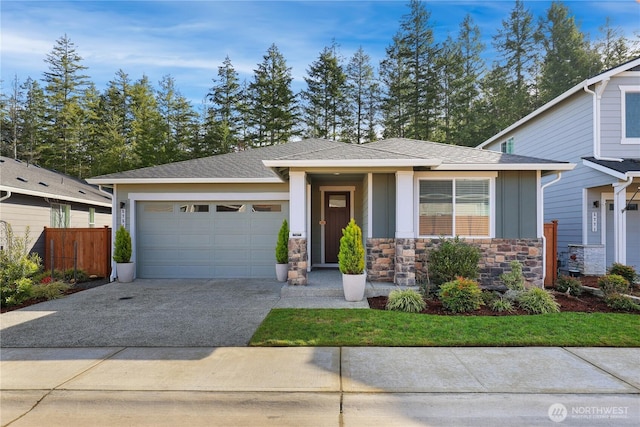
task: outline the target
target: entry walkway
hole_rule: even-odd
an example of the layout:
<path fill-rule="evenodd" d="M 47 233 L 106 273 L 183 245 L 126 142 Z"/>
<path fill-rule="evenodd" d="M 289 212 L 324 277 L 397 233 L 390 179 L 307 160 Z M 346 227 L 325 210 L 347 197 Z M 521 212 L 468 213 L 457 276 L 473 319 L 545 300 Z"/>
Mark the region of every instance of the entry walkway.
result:
<path fill-rule="evenodd" d="M 637 426 L 640 422 L 640 348 L 451 348 L 263 348 L 231 347 L 170 348 L 146 347 L 100 347 L 96 348 L 2 348 L 0 366 L 1 426 L 212 426 L 456 426 L 520 425 L 535 426 L 561 425 L 578 426 Z"/>

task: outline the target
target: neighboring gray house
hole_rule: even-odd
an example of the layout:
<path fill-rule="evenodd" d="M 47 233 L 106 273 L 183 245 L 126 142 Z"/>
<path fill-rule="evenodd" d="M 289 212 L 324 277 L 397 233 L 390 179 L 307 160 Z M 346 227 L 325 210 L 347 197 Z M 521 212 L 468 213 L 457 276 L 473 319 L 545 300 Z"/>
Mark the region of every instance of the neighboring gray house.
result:
<path fill-rule="evenodd" d="M 66 175 L 25 162 L 5 157 L 0 157 L 0 246 L 6 245 L 6 224 L 10 225 L 14 234 L 19 237 L 23 236 L 28 226 L 32 246 L 30 250 L 44 256 L 44 227 L 62 228 L 77 227 L 102 227 L 111 225 L 111 198 L 108 193 L 99 191 L 96 187 Z"/>
<path fill-rule="evenodd" d="M 558 251 L 564 254 L 565 268 L 579 271 L 584 274 L 602 274 L 614 261 L 640 269 L 640 170 L 640 57 L 582 82 L 478 146 L 483 149 L 532 156 L 550 157 L 578 164 L 575 170 L 562 175 L 561 180 L 545 189 L 545 221 L 558 220 Z"/>
<path fill-rule="evenodd" d="M 288 219 L 290 227 L 289 254 L 289 284 L 307 284 L 307 271 L 317 267 L 337 267 L 337 253 L 341 230 L 352 217 L 362 227 L 366 245 L 368 279 L 390 281 L 400 284 L 414 284 L 424 270 L 427 255 L 440 236 L 460 236 L 483 249 L 482 280 L 485 284 L 504 271 L 512 259 L 521 260 L 528 278 L 541 285 L 543 278 L 542 176 L 573 169 L 574 164 L 499 153 L 472 148 L 405 139 L 391 139 L 360 145 L 314 139 L 290 143 L 95 177 L 87 181 L 113 187 L 114 228 L 123 223 L 131 232 L 138 278 L 274 277 L 276 235 L 284 218 Z"/>

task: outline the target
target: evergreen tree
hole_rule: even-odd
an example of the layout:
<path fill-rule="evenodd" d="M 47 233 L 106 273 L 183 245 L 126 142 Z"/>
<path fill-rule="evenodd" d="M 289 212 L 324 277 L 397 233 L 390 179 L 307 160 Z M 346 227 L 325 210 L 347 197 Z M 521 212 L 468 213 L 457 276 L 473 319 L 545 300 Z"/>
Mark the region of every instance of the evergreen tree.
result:
<path fill-rule="evenodd" d="M 241 93 L 240 92 L 241 88 L 239 82 L 238 75 L 227 56 L 222 66 L 218 67 L 218 79 L 206 98 L 212 103 L 212 107 L 208 111 L 206 119 L 206 127 L 207 131 L 204 137 L 207 142 L 207 146 L 204 150 L 210 155 L 228 153 L 234 150 L 237 144 L 238 137 L 239 107 Z"/>
<path fill-rule="evenodd" d="M 126 147 L 123 152 L 119 154 L 123 163 L 122 170 L 127 170 L 136 167 L 140 167 L 151 166 L 157 164 L 156 151 L 162 147 L 163 141 L 163 119 L 159 111 L 157 101 L 154 94 L 154 90 L 147 76 L 145 74 L 131 86 L 131 109 L 132 119 L 131 126 L 130 145 Z"/>
<path fill-rule="evenodd" d="M 375 131 L 372 133 L 376 125 L 378 94 L 377 95 L 378 87 L 374 79 L 374 70 L 370 62 L 370 58 L 360 46 L 349 62 L 346 69 L 347 84 L 346 89 L 346 93 L 349 103 L 352 107 L 349 123 L 349 127 L 345 130 L 345 139 L 358 144 L 375 140 Z"/>
<path fill-rule="evenodd" d="M 609 69 L 615 67 L 632 59 L 640 53 L 634 50 L 631 41 L 624 36 L 620 27 L 612 27 L 611 18 L 607 17 L 604 24 L 599 29 L 601 35 L 595 46 L 603 65 L 603 69 Z"/>
<path fill-rule="evenodd" d="M 31 163 L 39 162 L 40 157 L 41 143 L 45 138 L 45 125 L 46 104 L 44 92 L 38 82 L 28 77 L 21 87 L 25 95 L 21 110 L 20 125 L 20 132 L 23 144 L 22 149 L 22 154 L 23 158 Z"/>
<path fill-rule="evenodd" d="M 21 105 L 23 101 L 22 97 L 23 93 L 16 74 L 10 84 L 9 95 L 8 97 L 3 94 L 3 118 L 2 123 L 0 151 L 5 156 L 19 159 L 19 147 L 22 152 L 22 142 L 19 133 L 19 122 L 21 114 Z"/>
<path fill-rule="evenodd" d="M 313 62 L 304 79 L 307 84 L 307 90 L 303 92 L 303 97 L 307 103 L 304 108 L 305 114 L 305 121 L 312 136 L 325 139 L 338 140 L 342 132 L 345 123 L 348 110 L 346 95 L 346 76 L 337 54 L 337 47 L 335 43 L 330 47 L 325 47 L 316 61 Z"/>
<path fill-rule="evenodd" d="M 82 142 L 79 137 L 83 114 L 80 99 L 88 83 L 88 76 L 82 74 L 87 68 L 81 64 L 82 58 L 76 51 L 75 46 L 66 35 L 57 40 L 51 52 L 47 56 L 45 60 L 50 70 L 44 73 L 45 91 L 47 103 L 47 140 L 43 149 L 42 161 L 46 167 L 57 169 L 72 175 L 78 175 L 80 166 L 76 163 L 78 154 L 83 151 Z"/>
<path fill-rule="evenodd" d="M 405 137 L 408 120 L 408 109 L 410 80 L 406 65 L 401 56 L 400 51 L 402 47 L 397 35 L 394 38 L 394 43 L 386 49 L 386 56 L 380 65 L 380 78 L 384 86 L 384 92 L 381 101 L 381 107 L 383 130 L 383 138 Z"/>
<path fill-rule="evenodd" d="M 286 60 L 273 43 L 263 57 L 263 61 L 254 72 L 254 80 L 249 84 L 247 97 L 248 101 L 246 110 L 248 129 L 248 140 L 253 147 L 273 145 L 288 142 L 295 133 L 294 127 L 296 119 L 296 107 L 295 96 L 291 88 L 292 77 L 290 68 L 286 66 Z"/>
<path fill-rule="evenodd" d="M 570 11 L 563 3 L 553 2 L 547 12 L 545 17 L 540 23 L 538 36 L 544 48 L 545 54 L 541 69 L 539 85 L 541 98 L 541 103 L 546 103 L 583 80 L 598 73 L 601 69 L 601 62 L 596 52 L 591 49 L 587 40 L 575 23 L 574 17 L 570 15 Z"/>

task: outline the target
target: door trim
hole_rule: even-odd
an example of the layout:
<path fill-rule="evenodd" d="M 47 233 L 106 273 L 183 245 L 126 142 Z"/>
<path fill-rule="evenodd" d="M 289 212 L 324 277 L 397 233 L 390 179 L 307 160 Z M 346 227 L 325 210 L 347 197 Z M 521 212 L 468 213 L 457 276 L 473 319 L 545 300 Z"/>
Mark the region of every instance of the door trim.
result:
<path fill-rule="evenodd" d="M 325 225 L 321 222 L 325 222 L 325 205 L 326 201 L 325 196 L 327 192 L 349 192 L 350 196 L 350 218 L 354 218 L 354 195 L 356 187 L 354 186 L 320 186 L 321 198 L 321 211 L 320 218 L 321 237 L 320 235 L 321 243 L 321 260 L 320 267 L 336 267 L 339 265 L 334 263 L 327 264 L 325 258 Z"/>

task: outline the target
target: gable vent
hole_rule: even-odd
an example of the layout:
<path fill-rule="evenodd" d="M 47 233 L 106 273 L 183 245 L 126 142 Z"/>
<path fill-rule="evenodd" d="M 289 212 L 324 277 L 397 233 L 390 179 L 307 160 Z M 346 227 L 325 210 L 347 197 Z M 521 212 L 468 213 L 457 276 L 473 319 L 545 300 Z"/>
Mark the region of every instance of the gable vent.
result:
<path fill-rule="evenodd" d="M 39 184 L 45 187 L 48 187 L 49 185 L 47 183 L 40 181 Z"/>
<path fill-rule="evenodd" d="M 19 181 L 27 183 L 29 181 L 25 178 L 21 177 L 17 177 L 17 181 L 18 179 Z"/>

